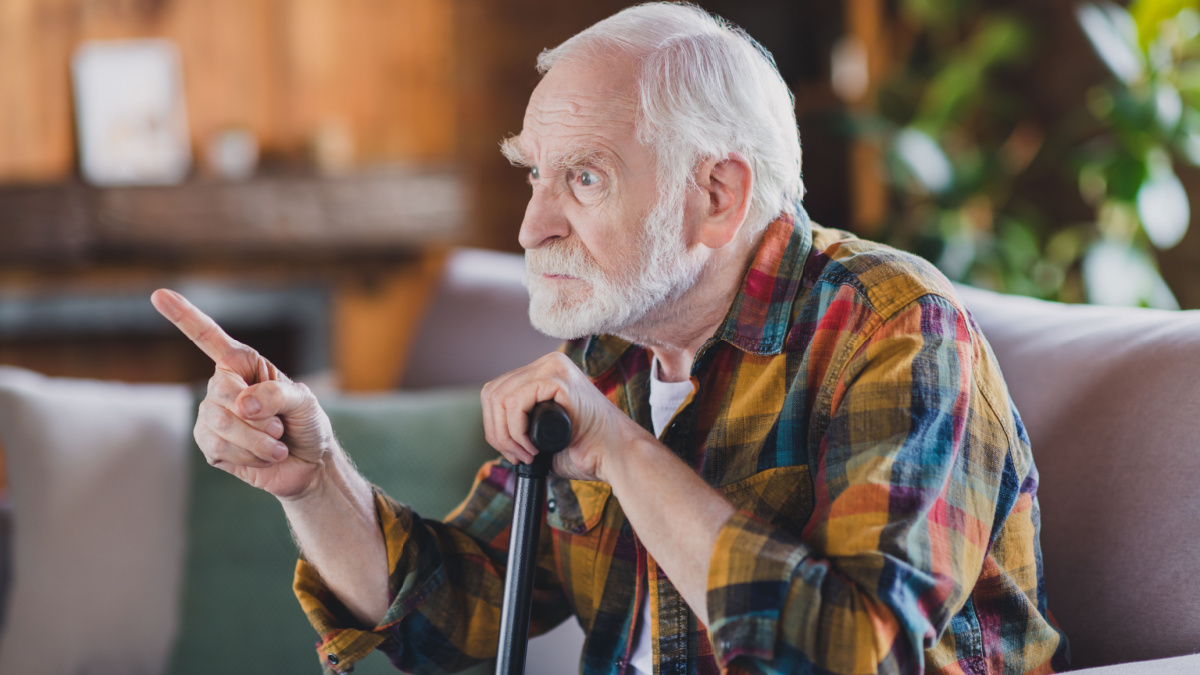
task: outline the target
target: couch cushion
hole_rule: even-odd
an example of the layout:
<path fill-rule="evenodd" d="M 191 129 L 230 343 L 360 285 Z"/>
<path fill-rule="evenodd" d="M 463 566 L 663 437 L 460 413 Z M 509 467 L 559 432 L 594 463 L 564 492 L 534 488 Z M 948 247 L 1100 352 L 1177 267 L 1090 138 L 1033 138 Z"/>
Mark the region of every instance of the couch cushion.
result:
<path fill-rule="evenodd" d="M 43 377 L 22 369 L 0 367 L 0 434 L 6 450 L 13 518 L 13 580 L 4 632 L 0 639 L 0 673 L 107 674 L 155 674 L 163 671 L 176 630 L 183 551 L 183 519 L 186 482 L 185 441 L 189 434 L 191 397 L 185 387 L 134 385 Z"/>
<path fill-rule="evenodd" d="M 297 555 L 281 508 L 275 498 L 207 465 L 198 449 L 194 449 L 188 533 L 189 542 L 182 632 L 171 663 L 174 675 L 221 673 L 319 673 L 315 644 L 318 637 L 306 620 L 290 588 Z M 356 397 L 322 397 L 322 402 L 341 442 L 363 474 L 370 480 L 426 516 L 438 518 L 448 513 L 466 496 L 479 465 L 497 455 L 483 440 L 479 386 L 457 389 Z M 383 654 L 375 653 L 356 666 L 355 673 L 396 673 Z"/>
<path fill-rule="evenodd" d="M 963 288 L 960 294 L 992 346 L 1029 433 L 1041 478 L 1042 540 L 1046 587 L 1050 610 L 1070 638 L 1073 665 L 1080 667 L 1189 654 L 1200 651 L 1200 539 L 1196 535 L 1200 514 L 1200 313 L 1063 305 Z"/>

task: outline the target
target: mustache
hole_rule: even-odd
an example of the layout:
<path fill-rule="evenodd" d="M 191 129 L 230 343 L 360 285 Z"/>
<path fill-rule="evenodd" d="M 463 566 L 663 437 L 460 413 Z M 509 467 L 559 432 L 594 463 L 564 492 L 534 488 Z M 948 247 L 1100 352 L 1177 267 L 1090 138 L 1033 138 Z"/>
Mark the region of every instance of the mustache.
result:
<path fill-rule="evenodd" d="M 526 250 L 526 273 L 539 275 L 544 274 L 568 276 L 586 280 L 594 279 L 598 273 L 599 268 L 594 258 L 586 248 L 577 242 L 556 241 L 535 249 Z"/>

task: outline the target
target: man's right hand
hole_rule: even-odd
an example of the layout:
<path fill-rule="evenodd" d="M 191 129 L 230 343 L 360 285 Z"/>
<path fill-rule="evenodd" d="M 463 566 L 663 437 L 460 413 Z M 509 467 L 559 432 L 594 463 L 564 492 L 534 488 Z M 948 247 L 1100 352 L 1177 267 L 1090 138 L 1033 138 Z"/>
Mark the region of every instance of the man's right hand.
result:
<path fill-rule="evenodd" d="M 194 435 L 199 447 L 210 464 L 284 500 L 302 497 L 317 486 L 320 468 L 339 451 L 328 418 L 307 386 L 292 381 L 253 349 L 232 339 L 210 318 L 177 293 L 161 288 L 150 297 L 153 305 L 216 363 L 215 373 L 209 381 L 206 398 L 200 405 Z"/>

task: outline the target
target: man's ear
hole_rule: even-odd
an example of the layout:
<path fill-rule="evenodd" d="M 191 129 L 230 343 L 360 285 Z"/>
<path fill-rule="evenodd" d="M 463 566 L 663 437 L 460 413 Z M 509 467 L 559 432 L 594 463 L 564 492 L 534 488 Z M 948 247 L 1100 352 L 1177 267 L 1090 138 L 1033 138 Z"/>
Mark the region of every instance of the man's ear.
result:
<path fill-rule="evenodd" d="M 696 182 L 705 199 L 697 240 L 710 249 L 722 248 L 736 238 L 747 217 L 751 196 L 753 180 L 751 167 L 743 155 L 736 152 L 721 160 L 704 160 L 697 169 Z"/>

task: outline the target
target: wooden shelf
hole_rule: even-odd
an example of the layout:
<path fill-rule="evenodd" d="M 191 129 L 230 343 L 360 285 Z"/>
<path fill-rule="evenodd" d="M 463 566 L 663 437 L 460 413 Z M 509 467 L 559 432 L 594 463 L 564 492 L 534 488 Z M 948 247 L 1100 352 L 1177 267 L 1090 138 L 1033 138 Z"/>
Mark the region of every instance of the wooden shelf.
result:
<path fill-rule="evenodd" d="M 404 256 L 432 245 L 454 244 L 466 237 L 466 191 L 455 172 L 387 169 L 334 178 L 307 175 L 264 177 L 241 183 L 197 181 L 170 187 L 95 188 L 76 183 L 38 186 L 0 186 L 0 262 L 29 265 L 196 260 L 253 257 L 258 260 L 332 260 L 362 257 L 374 258 Z"/>

